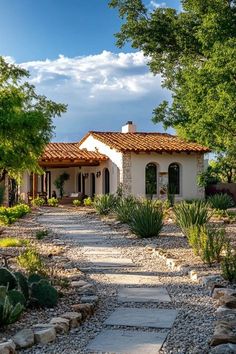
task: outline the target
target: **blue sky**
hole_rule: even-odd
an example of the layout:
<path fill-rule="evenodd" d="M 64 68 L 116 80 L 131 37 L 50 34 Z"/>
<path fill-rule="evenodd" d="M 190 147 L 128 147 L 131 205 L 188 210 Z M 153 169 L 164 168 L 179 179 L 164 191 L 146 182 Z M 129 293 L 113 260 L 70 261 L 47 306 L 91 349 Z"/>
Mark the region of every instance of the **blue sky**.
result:
<path fill-rule="evenodd" d="M 150 74 L 146 65 L 147 60 L 138 52 L 133 50 L 130 46 L 120 49 L 115 46 L 114 34 L 119 30 L 121 22 L 118 16 L 117 11 L 108 7 L 108 0 L 0 0 L 0 54 L 25 67 L 31 72 L 31 79 L 39 93 L 43 93 L 52 99 L 68 104 L 68 112 L 61 118 L 55 120 L 55 141 L 76 141 L 88 130 L 119 130 L 122 124 L 129 120 L 135 121 L 139 130 L 161 130 L 160 126 L 155 126 L 150 120 L 153 108 L 164 98 L 170 99 L 170 94 L 160 87 L 160 77 L 154 77 Z M 152 9 L 158 6 L 165 6 L 180 7 L 179 1 L 171 0 L 164 1 L 148 0 L 144 2 Z"/>

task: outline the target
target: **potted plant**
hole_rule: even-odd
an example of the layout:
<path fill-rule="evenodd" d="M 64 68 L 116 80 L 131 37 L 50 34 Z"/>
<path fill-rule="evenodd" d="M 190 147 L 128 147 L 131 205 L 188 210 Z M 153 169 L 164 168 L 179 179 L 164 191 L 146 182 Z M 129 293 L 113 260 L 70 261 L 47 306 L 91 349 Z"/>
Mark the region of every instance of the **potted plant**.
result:
<path fill-rule="evenodd" d="M 60 198 L 62 198 L 64 194 L 64 185 L 67 180 L 69 180 L 70 176 L 68 173 L 64 172 L 64 173 L 58 176 L 54 182 L 55 187 L 59 190 L 60 196 Z"/>

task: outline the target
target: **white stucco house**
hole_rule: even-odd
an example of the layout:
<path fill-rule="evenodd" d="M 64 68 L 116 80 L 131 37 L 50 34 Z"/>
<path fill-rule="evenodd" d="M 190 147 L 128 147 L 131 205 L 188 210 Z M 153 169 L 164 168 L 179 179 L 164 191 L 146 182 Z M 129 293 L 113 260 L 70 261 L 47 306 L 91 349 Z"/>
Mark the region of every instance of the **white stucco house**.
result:
<path fill-rule="evenodd" d="M 25 173 L 20 190 L 21 195 L 26 198 L 29 194 L 34 196 L 39 193 L 46 192 L 49 198 L 55 190 L 59 194 L 54 185 L 55 178 L 64 172 L 68 173 L 70 177 L 65 184 L 65 195 L 73 197 L 80 193 L 90 196 L 106 193 L 116 193 L 118 187 L 122 184 L 124 194 L 144 197 L 148 194 L 153 194 L 154 198 L 162 198 L 166 196 L 166 189 L 167 185 L 171 186 L 178 199 L 200 198 L 204 197 L 204 190 L 197 185 L 197 175 L 204 170 L 204 154 L 209 152 L 208 148 L 195 143 L 190 143 L 170 134 L 153 132 L 149 133 L 137 132 L 135 124 L 130 121 L 118 132 L 104 132 L 90 131 L 80 142 L 72 143 L 49 143 L 39 161 L 44 171 L 44 175 L 36 175 Z"/>

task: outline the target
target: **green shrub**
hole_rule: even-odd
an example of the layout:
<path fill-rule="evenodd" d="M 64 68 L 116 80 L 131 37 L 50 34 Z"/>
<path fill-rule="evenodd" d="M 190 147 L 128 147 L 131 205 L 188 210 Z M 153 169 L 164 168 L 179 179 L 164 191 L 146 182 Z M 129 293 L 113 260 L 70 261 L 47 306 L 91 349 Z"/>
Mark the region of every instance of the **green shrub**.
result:
<path fill-rule="evenodd" d="M 0 268 L 0 286 L 4 286 L 8 287 L 9 290 L 14 289 L 17 287 L 17 280 L 13 273 L 12 273 L 6 268 Z"/>
<path fill-rule="evenodd" d="M 228 243 L 228 239 L 226 237 L 226 233 L 224 228 L 219 228 L 211 226 L 195 226 L 197 225 L 191 227 L 188 231 L 188 241 L 190 245 L 193 249 L 195 254 L 199 255 L 203 261 L 210 265 L 215 261 L 220 262 L 220 257 L 223 249 L 226 249 Z"/>
<path fill-rule="evenodd" d="M 91 198 L 89 197 L 88 197 L 84 199 L 83 202 L 85 206 L 91 206 L 93 203 Z"/>
<path fill-rule="evenodd" d="M 22 292 L 18 290 L 13 289 L 13 290 L 8 291 L 8 293 L 7 293 L 10 303 L 14 306 L 18 304 L 19 303 L 24 307 L 26 307 L 26 300 Z"/>
<path fill-rule="evenodd" d="M 133 232 L 137 235 L 141 237 L 149 237 L 158 236 L 162 228 L 163 224 L 163 212 L 161 208 L 157 208 L 151 201 L 148 201 L 144 203 L 139 205 L 138 207 L 133 210 L 133 214 L 132 219 L 130 223 L 130 227 L 132 231 Z"/>
<path fill-rule="evenodd" d="M 45 199 L 40 197 L 35 197 L 37 198 L 32 199 L 31 204 L 34 206 L 42 206 L 46 204 Z"/>
<path fill-rule="evenodd" d="M 38 240 L 42 240 L 43 239 L 47 236 L 48 236 L 48 231 L 46 230 L 38 230 L 35 235 Z"/>
<path fill-rule="evenodd" d="M 14 222 L 19 218 L 23 217 L 25 215 L 30 212 L 30 209 L 28 205 L 22 204 L 20 204 L 13 207 L 8 208 L 4 207 L 0 207 L 0 222 L 6 225 L 12 224 Z"/>
<path fill-rule="evenodd" d="M 38 299 L 37 300 L 41 306 L 50 308 L 56 306 L 56 305 L 58 301 L 58 293 L 56 289 L 52 286 L 51 286 L 49 282 L 45 280 L 41 280 L 37 283 L 33 283 L 31 288 L 32 292 L 32 297 L 36 299 Z"/>
<path fill-rule="evenodd" d="M 59 201 L 58 203 L 58 199 L 53 197 L 54 198 L 49 198 L 47 202 L 48 204 L 48 206 L 54 207 L 58 207 Z"/>
<path fill-rule="evenodd" d="M 115 210 L 117 199 L 114 195 L 110 194 L 106 194 L 104 195 L 96 196 L 94 202 L 94 206 L 97 212 L 101 215 L 107 215 L 111 212 Z"/>
<path fill-rule="evenodd" d="M 39 273 L 43 272 L 45 267 L 43 262 L 39 254 L 36 250 L 32 248 L 28 248 L 17 257 L 17 263 L 23 268 L 27 270 L 30 274 L 33 273 Z"/>
<path fill-rule="evenodd" d="M 27 301 L 29 298 L 29 287 L 27 279 L 21 272 L 15 272 L 14 274 L 17 280 L 19 287 L 25 298 Z"/>
<path fill-rule="evenodd" d="M 227 194 L 223 193 L 221 193 L 213 195 L 208 198 L 208 202 L 211 207 L 215 209 L 225 210 L 229 208 L 234 206 L 234 202 L 232 198 L 232 197 Z"/>
<path fill-rule="evenodd" d="M 209 205 L 204 202 L 199 200 L 200 201 L 194 201 L 191 203 L 182 202 L 176 205 L 175 204 L 174 211 L 176 219 L 176 223 L 178 224 L 182 231 L 186 236 L 189 229 L 193 226 L 201 226 L 205 225 L 210 218 L 211 216 L 208 210 L 208 206 Z"/>
<path fill-rule="evenodd" d="M 76 208 L 77 207 L 81 206 L 82 202 L 80 201 L 82 200 L 76 199 L 74 201 L 73 199 L 73 204 Z"/>
<path fill-rule="evenodd" d="M 221 267 L 222 275 L 224 279 L 230 282 L 236 282 L 236 254 L 233 253 L 230 244 L 228 244 L 228 246 L 226 254 L 221 263 Z"/>
<path fill-rule="evenodd" d="M 121 198 L 118 201 L 115 210 L 116 215 L 118 220 L 122 222 L 123 223 L 129 223 L 131 222 L 134 209 L 137 207 L 138 202 L 134 197 L 130 196 L 129 197 Z"/>
<path fill-rule="evenodd" d="M 7 287 L 1 286 L 0 287 L 0 326 L 2 326 L 16 322 L 19 318 L 24 308 L 23 304 L 17 303 L 16 305 L 12 305 L 7 294 Z"/>
<path fill-rule="evenodd" d="M 4 238 L 0 239 L 0 246 L 1 248 L 14 247 L 19 247 L 26 246 L 28 244 L 28 240 L 19 239 L 10 237 L 6 238 Z"/>

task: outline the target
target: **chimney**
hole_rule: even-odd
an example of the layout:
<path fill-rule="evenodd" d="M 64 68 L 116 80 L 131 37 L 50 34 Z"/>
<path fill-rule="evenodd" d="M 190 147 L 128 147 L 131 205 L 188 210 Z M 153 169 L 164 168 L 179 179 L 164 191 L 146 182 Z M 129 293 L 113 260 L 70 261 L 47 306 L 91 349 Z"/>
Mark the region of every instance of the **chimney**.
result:
<path fill-rule="evenodd" d="M 132 121 L 128 121 L 123 127 L 122 125 L 122 133 L 135 133 L 136 131 L 136 127 L 135 123 L 134 125 Z"/>

